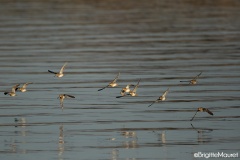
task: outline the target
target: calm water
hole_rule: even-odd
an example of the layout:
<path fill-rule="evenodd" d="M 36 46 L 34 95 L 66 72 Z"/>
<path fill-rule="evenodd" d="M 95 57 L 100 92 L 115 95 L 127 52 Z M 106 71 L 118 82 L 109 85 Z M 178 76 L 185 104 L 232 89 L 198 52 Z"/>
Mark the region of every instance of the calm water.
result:
<path fill-rule="evenodd" d="M 1 1 L 0 10 L 0 72 L 1 76 L 0 83 L 2 93 L 0 97 L 0 159 L 7 159 L 38 160 L 55 159 L 61 160 L 72 159 L 82 159 L 87 160 L 98 159 L 125 160 L 148 159 L 200 159 L 193 156 L 195 152 L 213 152 L 236 153 L 240 151 L 239 105 L 240 59 L 240 2 L 231 0 L 207 1 L 140 1 L 131 0 L 127 1 L 108 0 L 104 1 L 50 1 L 34 2 L 28 1 L 21 2 Z M 120 95 L 121 88 L 130 83 L 135 84 L 141 79 L 137 97 L 125 97 L 118 99 L 114 98 Z M 9 91 L 13 85 L 27 82 L 34 82 L 28 86 L 28 92 L 22 93 L 18 92 L 16 97 L 5 96 L 2 92 Z M 119 86 L 115 88 L 108 88 L 100 92 L 96 90 L 105 86 L 116 76 L 120 71 Z M 165 102 L 155 104 L 149 108 L 147 106 L 161 95 L 170 86 L 170 91 Z M 47 70 L 59 71 L 65 62 L 69 62 L 65 70 L 65 76 L 59 79 L 50 74 Z M 63 93 L 74 95 L 76 99 L 64 99 L 64 110 L 62 111 L 57 96 Z M 189 121 L 198 107 L 206 107 L 213 112 L 214 116 L 203 113 L 198 113 L 193 121 Z M 197 85 L 191 86 L 178 81 L 191 79 L 202 72 Z"/>

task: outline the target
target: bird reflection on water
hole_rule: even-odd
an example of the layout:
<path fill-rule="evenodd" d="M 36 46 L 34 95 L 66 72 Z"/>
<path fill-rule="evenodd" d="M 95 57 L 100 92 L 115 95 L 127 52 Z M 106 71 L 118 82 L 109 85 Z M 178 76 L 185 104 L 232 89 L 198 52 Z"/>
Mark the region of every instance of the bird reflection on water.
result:
<path fill-rule="evenodd" d="M 138 143 L 138 139 L 137 134 L 135 131 L 125 131 L 125 130 L 121 132 L 121 135 L 127 139 L 127 140 L 122 143 L 124 149 L 125 148 L 127 149 L 132 148 L 137 148 L 139 147 Z"/>
<path fill-rule="evenodd" d="M 160 133 L 155 132 L 157 131 L 153 131 L 158 137 L 159 138 L 158 141 L 161 142 L 161 145 L 165 145 L 166 143 L 166 131 L 164 130 Z"/>
<path fill-rule="evenodd" d="M 58 154 L 60 157 L 59 158 L 59 160 L 63 159 L 61 158 L 60 158 L 63 154 L 64 152 L 64 142 L 65 144 L 64 140 L 63 127 L 63 125 L 60 125 L 59 129 L 59 133 L 58 146 Z"/>
<path fill-rule="evenodd" d="M 205 143 L 210 143 L 212 138 L 210 137 L 212 136 L 206 133 L 209 133 L 213 131 L 213 129 L 203 129 L 195 128 L 191 122 L 191 126 L 196 132 L 197 130 L 197 134 L 198 138 L 197 136 L 197 142 L 202 144 Z"/>

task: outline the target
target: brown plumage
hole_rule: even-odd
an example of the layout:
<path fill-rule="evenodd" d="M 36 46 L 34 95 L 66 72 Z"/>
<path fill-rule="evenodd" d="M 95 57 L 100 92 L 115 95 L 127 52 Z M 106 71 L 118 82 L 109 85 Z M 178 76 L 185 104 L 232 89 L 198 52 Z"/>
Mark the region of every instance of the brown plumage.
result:
<path fill-rule="evenodd" d="M 197 84 L 197 80 L 200 76 L 202 73 L 201 71 L 198 75 L 191 80 L 187 81 L 179 81 L 182 82 L 189 82 L 189 84 L 193 85 Z"/>
<path fill-rule="evenodd" d="M 17 89 L 20 84 L 18 84 L 12 87 L 12 91 L 10 92 L 4 92 L 4 95 L 16 96 L 16 91 Z"/>
<path fill-rule="evenodd" d="M 161 96 L 156 100 L 151 103 L 148 107 L 152 106 L 154 103 L 161 101 L 165 101 L 166 99 L 166 95 L 167 95 L 169 91 L 169 87 L 163 94 L 162 96 Z"/>
<path fill-rule="evenodd" d="M 67 94 L 60 94 L 58 98 L 60 99 L 60 104 L 63 111 L 63 100 L 66 98 L 76 98 L 74 96 Z"/>
<path fill-rule="evenodd" d="M 62 67 L 58 73 L 50 70 L 47 71 L 53 74 L 55 74 L 56 77 L 60 78 L 64 76 L 63 72 L 65 68 L 66 64 L 67 65 L 67 61 Z"/>
<path fill-rule="evenodd" d="M 198 112 L 206 112 L 211 115 L 213 115 L 213 114 L 209 109 L 201 107 L 199 107 L 194 115 L 190 121 L 192 121 L 197 113 Z"/>
<path fill-rule="evenodd" d="M 97 90 L 100 91 L 106 88 L 110 87 L 114 87 L 118 86 L 117 81 L 120 75 L 120 73 L 118 73 L 118 74 L 113 81 L 112 81 L 106 86 L 100 89 Z"/>

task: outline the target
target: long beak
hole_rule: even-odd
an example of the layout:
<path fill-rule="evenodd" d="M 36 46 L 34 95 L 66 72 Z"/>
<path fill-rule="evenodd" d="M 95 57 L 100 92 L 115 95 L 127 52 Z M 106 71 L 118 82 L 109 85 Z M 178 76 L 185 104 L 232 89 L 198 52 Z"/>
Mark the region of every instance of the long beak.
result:
<path fill-rule="evenodd" d="M 190 121 L 192 121 L 197 113 L 199 111 L 196 111 L 196 112 Z"/>
<path fill-rule="evenodd" d="M 191 82 L 189 81 L 179 81 L 182 82 Z"/>

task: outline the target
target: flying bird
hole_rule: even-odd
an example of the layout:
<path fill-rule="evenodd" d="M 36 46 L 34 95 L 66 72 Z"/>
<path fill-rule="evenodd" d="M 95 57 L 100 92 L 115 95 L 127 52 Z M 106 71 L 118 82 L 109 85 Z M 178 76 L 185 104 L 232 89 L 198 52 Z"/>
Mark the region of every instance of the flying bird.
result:
<path fill-rule="evenodd" d="M 137 93 L 136 93 L 139 86 L 139 84 L 141 80 L 142 79 L 140 79 L 137 84 L 134 88 L 134 89 L 129 92 L 128 95 L 133 96 L 138 96 Z"/>
<path fill-rule="evenodd" d="M 201 71 L 200 74 L 199 74 L 191 80 L 187 81 L 179 81 L 182 82 L 190 82 L 188 83 L 194 85 L 197 84 L 197 79 L 199 78 L 202 73 Z"/>
<path fill-rule="evenodd" d="M 120 73 L 118 73 L 118 74 L 113 81 L 112 81 L 106 86 L 98 90 L 99 91 L 100 91 L 106 88 L 110 87 L 114 87 L 118 86 L 117 81 L 120 75 Z"/>
<path fill-rule="evenodd" d="M 166 99 L 166 95 L 167 95 L 169 91 L 169 87 L 162 95 L 163 96 L 161 96 L 156 100 L 151 103 L 148 107 L 152 106 L 154 103 L 161 101 L 165 101 Z"/>
<path fill-rule="evenodd" d="M 213 115 L 213 114 L 209 109 L 201 107 L 199 107 L 194 115 L 190 121 L 192 121 L 197 113 L 198 112 L 206 112 L 211 115 Z"/>
<path fill-rule="evenodd" d="M 67 61 L 62 67 L 59 72 L 59 73 L 49 70 L 47 71 L 53 74 L 55 74 L 55 76 L 60 78 L 64 76 L 63 72 L 65 68 L 66 64 L 67 65 Z"/>
<path fill-rule="evenodd" d="M 137 96 L 137 92 L 136 94 L 140 81 L 142 80 L 140 79 L 137 84 L 138 85 L 132 85 L 135 86 L 133 90 L 130 90 L 128 94 L 124 94 L 120 96 L 115 97 L 117 98 L 120 98 L 125 96 L 128 95 L 133 96 Z"/>
<path fill-rule="evenodd" d="M 24 84 L 22 85 L 24 86 L 16 88 L 16 92 L 18 90 L 22 92 L 26 92 L 28 90 L 26 88 L 28 84 L 32 84 L 32 82 L 29 82 Z"/>
<path fill-rule="evenodd" d="M 12 91 L 10 92 L 4 92 L 4 95 L 16 96 L 16 92 L 17 88 L 20 84 L 18 84 L 12 87 Z"/>
<path fill-rule="evenodd" d="M 130 86 L 135 86 L 132 84 L 127 84 L 129 85 L 125 85 L 127 86 L 123 88 L 122 89 L 120 93 L 122 96 L 123 96 L 130 92 L 131 91 Z"/>
<path fill-rule="evenodd" d="M 60 99 L 60 103 L 62 110 L 63 108 L 63 100 L 66 98 L 74 98 L 76 97 L 68 94 L 60 94 L 58 98 Z"/>

